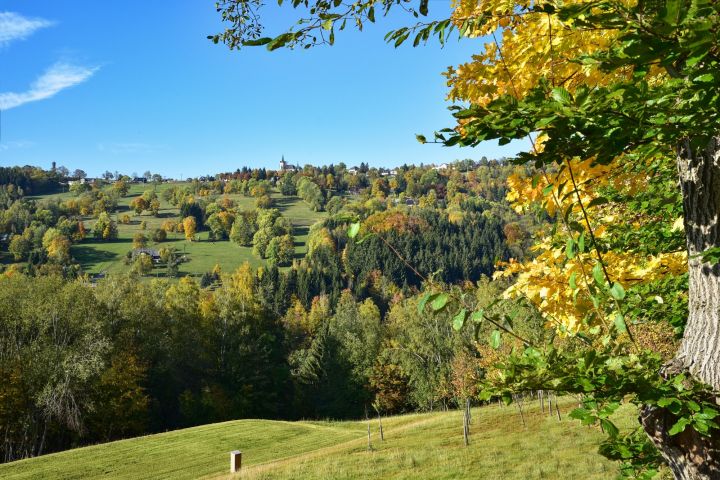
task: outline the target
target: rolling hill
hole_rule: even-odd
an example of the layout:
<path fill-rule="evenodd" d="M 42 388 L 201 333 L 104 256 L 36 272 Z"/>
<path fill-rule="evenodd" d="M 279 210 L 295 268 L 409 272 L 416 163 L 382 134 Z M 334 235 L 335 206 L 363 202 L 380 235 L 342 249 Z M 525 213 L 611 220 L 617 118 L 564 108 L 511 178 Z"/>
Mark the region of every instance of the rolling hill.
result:
<path fill-rule="evenodd" d="M 383 419 L 385 441 L 380 441 L 377 418 L 370 421 L 372 450 L 368 450 L 367 421 L 333 422 L 293 422 L 262 420 L 240 420 L 208 425 L 76 449 L 0 465 L 0 478 L 11 480 L 44 478 L 63 479 L 190 479 L 201 478 L 228 479 L 241 478 L 264 479 L 294 478 L 313 479 L 368 479 L 372 478 L 417 479 L 481 478 L 486 479 L 611 479 L 617 476 L 617 466 L 596 453 L 603 434 L 565 417 L 574 404 L 567 400 L 563 404 L 561 422 L 555 416 L 540 412 L 538 405 L 525 406 L 525 426 L 515 406 L 492 406 L 473 409 L 470 445 L 463 447 L 461 412 L 455 411 L 402 415 Z M 243 451 L 243 468 L 239 474 L 229 474 L 229 452 L 236 449 Z M 619 420 L 630 419 L 632 411 L 624 410 Z"/>

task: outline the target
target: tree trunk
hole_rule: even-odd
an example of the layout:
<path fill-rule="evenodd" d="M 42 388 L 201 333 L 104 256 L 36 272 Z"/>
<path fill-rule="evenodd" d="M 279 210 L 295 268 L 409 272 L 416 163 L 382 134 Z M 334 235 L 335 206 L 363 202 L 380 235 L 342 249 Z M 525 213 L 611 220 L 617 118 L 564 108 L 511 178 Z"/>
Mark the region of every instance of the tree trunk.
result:
<path fill-rule="evenodd" d="M 704 148 L 693 151 L 687 139 L 678 148 L 677 164 L 683 199 L 685 229 L 687 240 L 689 276 L 689 314 L 681 346 L 675 358 L 665 368 L 663 375 L 669 376 L 682 372 L 686 372 L 720 392 L 720 265 L 703 262 L 699 255 L 707 249 L 720 246 L 720 224 L 718 220 L 720 213 L 720 137 L 714 137 Z M 677 480 L 697 480 L 720 479 L 720 434 L 715 430 L 710 437 L 700 435 L 689 427 L 682 433 L 671 437 L 667 432 L 677 420 L 664 408 L 646 407 L 641 410 L 640 420 L 644 428 L 669 465 Z"/>

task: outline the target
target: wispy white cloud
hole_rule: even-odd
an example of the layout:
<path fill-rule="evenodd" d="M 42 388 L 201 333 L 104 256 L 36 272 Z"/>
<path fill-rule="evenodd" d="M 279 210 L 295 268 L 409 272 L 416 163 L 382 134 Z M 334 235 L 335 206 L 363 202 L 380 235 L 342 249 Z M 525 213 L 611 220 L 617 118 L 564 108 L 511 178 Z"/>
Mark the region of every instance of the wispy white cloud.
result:
<path fill-rule="evenodd" d="M 35 143 L 31 141 L 25 140 L 16 140 L 18 141 L 0 142 L 0 151 L 5 151 L 13 149 L 29 148 L 35 145 Z"/>
<path fill-rule="evenodd" d="M 51 26 L 54 22 L 39 18 L 28 18 L 12 12 L 0 12 L 0 47 L 3 47 L 16 40 L 21 40 L 29 36 L 39 29 Z"/>
<path fill-rule="evenodd" d="M 17 107 L 26 103 L 50 98 L 65 89 L 86 81 L 97 71 L 99 67 L 91 67 L 79 66 L 60 62 L 53 65 L 33 83 L 31 85 L 29 90 L 19 93 L 10 92 L 4 93 L 0 93 L 0 109 L 6 110 Z"/>

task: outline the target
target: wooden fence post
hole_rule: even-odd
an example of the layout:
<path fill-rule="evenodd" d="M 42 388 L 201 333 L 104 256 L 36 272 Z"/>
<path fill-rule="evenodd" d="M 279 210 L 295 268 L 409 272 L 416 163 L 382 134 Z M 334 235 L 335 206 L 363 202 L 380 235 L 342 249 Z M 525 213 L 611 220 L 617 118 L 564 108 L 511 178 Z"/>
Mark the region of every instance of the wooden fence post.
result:
<path fill-rule="evenodd" d="M 558 421 L 561 421 L 561 417 L 559 408 L 558 403 L 558 399 L 556 395 L 555 400 L 555 405 Z"/>
<path fill-rule="evenodd" d="M 242 452 L 238 450 L 230 452 L 230 469 L 231 473 L 235 473 L 240 471 L 242 462 Z"/>
<path fill-rule="evenodd" d="M 372 450 L 371 437 L 371 432 L 370 421 L 368 416 L 367 405 L 365 407 L 365 414 L 367 425 L 367 439 L 368 441 L 367 450 L 370 451 Z"/>

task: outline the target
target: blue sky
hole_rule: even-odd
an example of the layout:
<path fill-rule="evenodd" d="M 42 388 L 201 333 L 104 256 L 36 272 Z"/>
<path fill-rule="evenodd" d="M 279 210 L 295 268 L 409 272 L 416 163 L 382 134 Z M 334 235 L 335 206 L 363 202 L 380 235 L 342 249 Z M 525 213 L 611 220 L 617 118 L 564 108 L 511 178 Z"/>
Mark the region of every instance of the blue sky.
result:
<path fill-rule="evenodd" d="M 232 52 L 205 39 L 222 28 L 212 0 L 155 0 L 151 1 L 67 0 L 60 1 L 0 0 L 0 103 L 3 107 L 0 166 L 32 164 L 47 167 L 54 161 L 71 169 L 81 168 L 93 177 L 106 170 L 128 173 L 150 171 L 178 178 L 232 170 L 242 166 L 275 167 L 282 154 L 292 163 L 326 164 L 344 162 L 351 166 L 365 161 L 374 166 L 393 166 L 405 163 L 438 163 L 459 158 L 494 158 L 515 153 L 522 146 L 519 142 L 501 148 L 491 141 L 472 150 L 417 144 L 414 133 L 428 134 L 452 124 L 445 99 L 447 88 L 440 72 L 467 59 L 482 47 L 482 40 L 453 41 L 443 49 L 434 44 L 413 49 L 410 45 L 396 49 L 382 41 L 385 31 L 413 19 L 399 13 L 359 32 L 347 31 L 337 35 L 336 46 L 300 51 L 253 49 Z M 269 7 L 263 20 L 273 32 L 292 23 L 296 11 Z M 447 16 L 449 2 L 431 2 L 431 14 Z"/>

